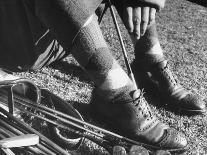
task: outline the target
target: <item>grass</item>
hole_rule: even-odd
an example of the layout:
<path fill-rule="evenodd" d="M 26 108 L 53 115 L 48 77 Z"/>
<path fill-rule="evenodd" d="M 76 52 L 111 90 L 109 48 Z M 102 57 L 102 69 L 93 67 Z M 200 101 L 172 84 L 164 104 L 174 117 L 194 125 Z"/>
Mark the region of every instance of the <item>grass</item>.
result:
<path fill-rule="evenodd" d="M 174 0 L 172 1 L 168 1 L 166 7 L 157 16 L 157 25 L 161 44 L 165 52 L 165 55 L 169 61 L 172 69 L 177 76 L 180 82 L 184 87 L 200 94 L 203 99 L 205 99 L 207 92 L 207 22 L 207 12 L 206 8 L 190 2 L 182 0 Z M 26 72 L 22 73 L 18 73 L 19 76 L 26 77 L 31 79 L 41 86 L 47 88 L 51 91 L 64 99 L 76 104 L 77 105 L 87 105 L 91 96 L 91 92 L 93 88 L 93 84 L 80 68 L 76 61 L 70 56 L 58 65 L 51 67 L 46 67 L 39 71 L 34 73 L 30 73 Z M 188 138 L 190 149 L 185 154 L 199 155 L 203 154 L 207 154 L 207 116 L 203 115 L 187 117 L 188 116 L 181 116 L 174 113 L 163 108 L 159 108 L 153 105 L 151 105 L 157 116 L 162 120 L 178 130 L 184 132 Z M 107 12 L 103 19 L 101 26 L 105 38 L 109 45 L 113 54 L 120 64 L 124 67 L 124 64 L 116 32 L 111 18 L 109 12 Z M 80 150 L 75 153 L 80 154 L 86 154 L 90 155 L 97 154 L 107 154 L 106 151 L 93 143 L 94 142 L 87 141 L 81 146 Z M 133 47 L 128 35 L 125 30 L 119 18 L 119 22 L 130 60 L 131 62 L 133 59 Z M 80 109 L 84 116 L 88 110 Z"/>

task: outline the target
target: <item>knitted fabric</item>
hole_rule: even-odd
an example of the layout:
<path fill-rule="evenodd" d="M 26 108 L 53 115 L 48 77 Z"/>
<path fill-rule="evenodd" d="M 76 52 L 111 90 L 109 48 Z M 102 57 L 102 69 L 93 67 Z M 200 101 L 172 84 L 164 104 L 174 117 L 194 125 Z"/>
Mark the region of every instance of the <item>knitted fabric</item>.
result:
<path fill-rule="evenodd" d="M 79 63 L 86 71 L 95 83 L 97 85 L 99 85 L 104 82 L 105 79 L 109 70 L 119 67 L 118 64 L 112 62 L 114 61 L 109 49 L 104 39 L 96 19 L 95 17 L 89 24 L 81 29 L 76 37 L 74 41 L 74 49 L 72 53 L 73 55 Z"/>

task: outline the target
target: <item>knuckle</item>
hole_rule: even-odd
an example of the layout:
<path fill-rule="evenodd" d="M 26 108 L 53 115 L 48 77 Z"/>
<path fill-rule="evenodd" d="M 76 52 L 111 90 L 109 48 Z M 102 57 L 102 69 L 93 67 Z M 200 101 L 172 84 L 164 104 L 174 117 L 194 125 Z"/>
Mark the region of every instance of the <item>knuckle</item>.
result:
<path fill-rule="evenodd" d="M 127 28 L 129 32 L 132 32 L 133 31 L 133 27 L 129 24 L 125 27 Z"/>
<path fill-rule="evenodd" d="M 155 20 L 155 18 L 151 18 L 150 17 L 149 22 L 154 22 Z"/>
<path fill-rule="evenodd" d="M 142 19 L 142 23 L 147 23 L 149 21 L 146 19 Z"/>
<path fill-rule="evenodd" d="M 134 17 L 133 19 L 133 23 L 136 25 L 140 23 L 141 21 L 142 20 L 138 17 Z"/>

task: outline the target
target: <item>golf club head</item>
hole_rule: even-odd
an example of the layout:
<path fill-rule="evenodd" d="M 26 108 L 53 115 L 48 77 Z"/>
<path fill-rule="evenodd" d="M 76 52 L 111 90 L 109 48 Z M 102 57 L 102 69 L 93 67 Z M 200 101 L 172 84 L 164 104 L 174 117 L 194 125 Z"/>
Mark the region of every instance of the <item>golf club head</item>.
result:
<path fill-rule="evenodd" d="M 148 150 L 141 146 L 134 145 L 130 148 L 129 153 L 129 155 L 149 155 L 149 154 Z"/>
<path fill-rule="evenodd" d="M 0 140 L 0 148 L 8 148 L 21 147 L 28 146 L 37 145 L 39 142 L 39 136 L 34 134 L 25 134 L 27 135 L 22 135 L 9 138 L 7 138 Z"/>
<path fill-rule="evenodd" d="M 127 155 L 125 148 L 121 146 L 114 146 L 113 149 L 113 155 Z"/>

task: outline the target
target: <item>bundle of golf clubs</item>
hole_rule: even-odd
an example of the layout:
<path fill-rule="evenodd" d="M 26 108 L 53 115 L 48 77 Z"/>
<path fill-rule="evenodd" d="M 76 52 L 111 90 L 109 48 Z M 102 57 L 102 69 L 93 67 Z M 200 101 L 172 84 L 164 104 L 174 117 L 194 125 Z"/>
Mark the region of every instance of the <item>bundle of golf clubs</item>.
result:
<path fill-rule="evenodd" d="M 149 154 L 155 154 L 159 149 L 159 153 L 161 148 L 136 141 L 115 133 L 110 131 L 91 124 L 84 121 L 81 116 L 79 112 L 72 106 L 67 102 L 63 100 L 49 91 L 45 89 L 35 90 L 39 88 L 32 82 L 27 79 L 19 79 L 17 80 L 0 82 L 0 139 L 7 142 L 9 142 L 5 140 L 13 140 L 13 138 L 7 139 L 4 138 L 14 137 L 13 147 L 17 147 L 26 146 L 26 151 L 32 154 L 61 154 L 65 155 L 71 153 L 66 152 L 63 147 L 48 138 L 41 133 L 30 126 L 26 119 L 33 117 L 45 122 L 49 125 L 50 131 L 53 131 L 53 135 L 58 134 L 62 136 L 67 134 L 72 135 L 73 139 L 79 139 L 78 145 L 81 145 L 82 139 L 87 139 L 105 148 L 108 152 L 112 153 L 115 146 L 120 146 L 128 152 L 132 146 L 139 146 L 139 149 L 145 150 Z M 35 99 L 30 99 L 30 97 L 18 94 L 15 90 L 16 86 L 21 86 L 22 84 L 31 86 L 34 85 L 33 90 L 38 93 L 35 95 Z M 3 152 L 6 152 L 6 155 L 9 155 L 8 151 L 12 145 L 1 144 L 2 141 L 0 140 L 0 147 Z M 43 104 L 41 98 L 47 98 L 46 102 L 50 100 L 52 101 L 47 105 Z M 165 154 L 171 154 L 168 152 L 177 152 L 181 150 L 164 150 Z M 27 138 L 28 138 L 31 143 L 27 143 Z M 21 143 L 16 141 L 20 140 L 22 139 Z M 61 131 L 65 132 L 61 135 Z M 29 146 L 31 145 L 35 145 L 35 147 Z M 48 99 L 47 96 L 51 96 Z M 68 114 L 67 111 L 71 111 Z M 66 136 L 67 138 L 69 139 L 71 138 Z"/>

